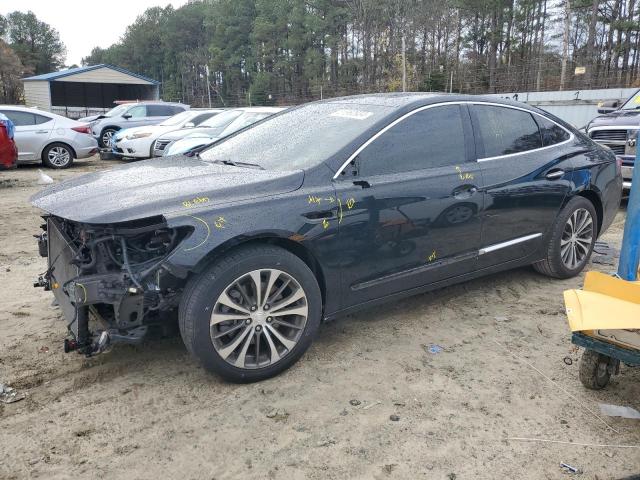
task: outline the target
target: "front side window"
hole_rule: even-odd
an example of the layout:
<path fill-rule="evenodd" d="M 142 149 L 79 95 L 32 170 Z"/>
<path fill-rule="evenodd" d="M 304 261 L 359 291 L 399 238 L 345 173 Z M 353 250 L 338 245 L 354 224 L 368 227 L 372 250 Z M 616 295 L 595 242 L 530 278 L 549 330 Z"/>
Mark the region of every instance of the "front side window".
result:
<path fill-rule="evenodd" d="M 126 113 L 132 117 L 130 118 L 141 118 L 147 116 L 147 107 L 144 105 L 139 105 L 129 109 Z"/>
<path fill-rule="evenodd" d="M 537 116 L 535 117 L 539 125 L 542 136 L 543 145 L 546 146 L 554 145 L 560 143 L 569 139 L 570 137 L 569 133 L 563 128 L 551 121 L 543 117 Z"/>
<path fill-rule="evenodd" d="M 464 163 L 466 159 L 465 137 L 460 105 L 445 105 L 422 110 L 404 119 L 377 138 L 358 155 L 361 175 L 366 176 L 398 173 Z"/>
<path fill-rule="evenodd" d="M 542 147 L 542 140 L 537 124 L 529 112 L 506 107 L 482 105 L 474 105 L 473 109 L 475 113 L 479 130 L 479 139 L 484 148 L 484 158 L 506 155 L 528 151 Z"/>

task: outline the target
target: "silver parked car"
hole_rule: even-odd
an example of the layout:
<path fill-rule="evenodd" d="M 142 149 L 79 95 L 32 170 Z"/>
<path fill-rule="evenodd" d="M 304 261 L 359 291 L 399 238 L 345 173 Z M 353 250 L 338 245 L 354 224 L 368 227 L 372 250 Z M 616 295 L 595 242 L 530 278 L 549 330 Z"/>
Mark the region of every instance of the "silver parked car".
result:
<path fill-rule="evenodd" d="M 28 107 L 8 105 L 0 105 L 0 113 L 5 115 L 15 124 L 15 134 L 14 139 L 18 149 L 18 162 L 41 161 L 46 167 L 59 169 L 70 167 L 75 157 L 79 159 L 88 157 L 98 152 L 98 145 L 88 125 L 59 115 Z"/>
<path fill-rule="evenodd" d="M 85 117 L 78 120 L 82 122 L 89 122 L 93 133 L 101 147 L 112 147 L 111 140 L 115 132 L 123 129 L 147 125 L 155 125 L 177 114 L 190 109 L 190 106 L 185 104 L 159 101 L 149 102 L 143 102 L 127 103 L 119 105 L 102 115 Z"/>
<path fill-rule="evenodd" d="M 175 142 L 186 137 L 218 137 L 232 124 L 236 125 L 233 131 L 238 130 L 265 117 L 281 111 L 283 108 L 275 107 L 243 107 L 225 111 L 203 122 L 195 128 L 175 130 L 159 137 L 154 144 L 153 153 L 154 156 L 161 156 L 166 155 L 167 148 Z M 230 135 L 231 130 L 224 135 Z"/>

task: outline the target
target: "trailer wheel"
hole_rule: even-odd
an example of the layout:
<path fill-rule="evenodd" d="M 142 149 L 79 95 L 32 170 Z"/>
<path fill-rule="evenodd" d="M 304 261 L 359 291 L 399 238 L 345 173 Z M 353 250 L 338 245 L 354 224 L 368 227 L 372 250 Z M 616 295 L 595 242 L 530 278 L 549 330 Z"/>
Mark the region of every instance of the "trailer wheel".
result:
<path fill-rule="evenodd" d="M 609 366 L 611 362 L 610 357 L 599 353 L 589 349 L 585 349 L 580 362 L 579 371 L 579 376 L 580 380 L 585 387 L 594 390 L 599 390 L 604 388 L 609 382 L 611 376 L 611 372 Z"/>

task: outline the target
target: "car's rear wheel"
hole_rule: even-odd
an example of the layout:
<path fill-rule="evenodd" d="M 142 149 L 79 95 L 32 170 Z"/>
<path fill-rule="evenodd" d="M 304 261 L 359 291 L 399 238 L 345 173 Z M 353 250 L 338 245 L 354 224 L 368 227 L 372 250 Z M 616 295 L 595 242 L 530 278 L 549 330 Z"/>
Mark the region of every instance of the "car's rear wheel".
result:
<path fill-rule="evenodd" d="M 576 196 L 570 200 L 557 217 L 553 227 L 547 248 L 546 258 L 532 265 L 538 272 L 556 278 L 570 278 L 580 273 L 587 263 L 591 255 L 597 236 L 597 215 L 593 204 L 584 197 Z"/>
<path fill-rule="evenodd" d="M 250 382 L 269 378 L 288 368 L 299 359 L 311 343 L 320 323 L 322 307 L 321 293 L 315 276 L 304 262 L 292 253 L 274 246 L 249 246 L 239 248 L 221 258 L 189 282 L 181 299 L 179 320 L 182 337 L 188 349 L 207 369 L 235 382 Z"/>
<path fill-rule="evenodd" d="M 62 169 L 70 167 L 73 163 L 74 155 L 72 150 L 69 146 L 62 143 L 54 143 L 47 146 L 43 152 L 42 157 L 42 162 L 46 167 L 54 169 Z"/>
<path fill-rule="evenodd" d="M 110 148 L 114 145 L 112 145 L 112 141 L 113 137 L 117 131 L 116 129 L 110 128 L 105 128 L 102 132 L 100 136 L 99 142 L 101 147 L 106 148 Z"/>

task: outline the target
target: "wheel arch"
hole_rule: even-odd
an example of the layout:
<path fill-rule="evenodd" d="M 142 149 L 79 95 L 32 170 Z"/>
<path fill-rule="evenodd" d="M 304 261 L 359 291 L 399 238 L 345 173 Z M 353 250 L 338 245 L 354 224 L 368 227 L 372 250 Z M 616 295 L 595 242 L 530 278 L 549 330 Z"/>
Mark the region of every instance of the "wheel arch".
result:
<path fill-rule="evenodd" d="M 600 197 L 596 191 L 588 189 L 589 190 L 584 190 L 577 193 L 577 196 L 580 196 L 590 201 L 593 205 L 596 211 L 597 219 L 597 234 L 599 235 L 601 231 L 604 215 L 603 205 Z"/>
<path fill-rule="evenodd" d="M 326 299 L 326 280 L 324 272 L 320 263 L 311 250 L 304 245 L 290 237 L 282 236 L 272 233 L 267 233 L 246 237 L 237 237 L 229 240 L 217 246 L 202 258 L 198 262 L 191 270 L 192 274 L 202 273 L 210 264 L 222 255 L 226 254 L 240 247 L 250 245 L 273 245 L 284 249 L 295 255 L 299 258 L 307 265 L 314 275 L 320 288 L 322 297 L 323 305 L 325 305 Z"/>

